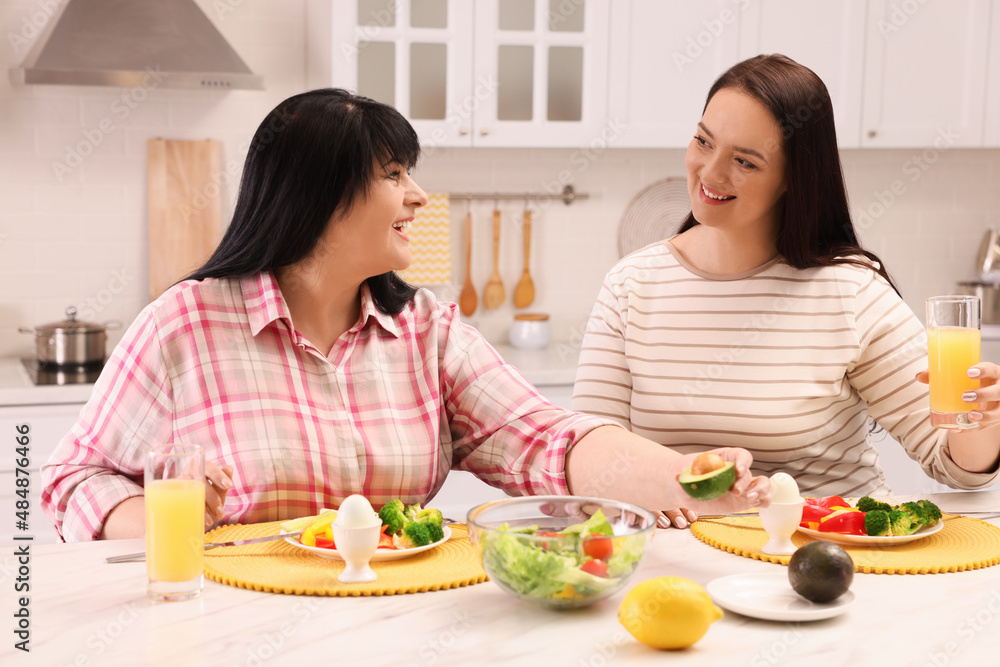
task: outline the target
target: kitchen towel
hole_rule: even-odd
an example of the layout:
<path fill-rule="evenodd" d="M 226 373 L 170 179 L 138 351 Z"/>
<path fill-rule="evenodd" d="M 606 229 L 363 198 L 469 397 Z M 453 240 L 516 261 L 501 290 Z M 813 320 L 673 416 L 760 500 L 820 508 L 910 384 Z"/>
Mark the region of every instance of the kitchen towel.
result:
<path fill-rule="evenodd" d="M 409 268 L 399 273 L 409 283 L 422 286 L 451 284 L 450 214 L 450 201 L 448 193 L 430 193 L 428 197 L 428 203 L 417 211 L 414 221 L 405 233 L 409 238 L 413 261 Z"/>

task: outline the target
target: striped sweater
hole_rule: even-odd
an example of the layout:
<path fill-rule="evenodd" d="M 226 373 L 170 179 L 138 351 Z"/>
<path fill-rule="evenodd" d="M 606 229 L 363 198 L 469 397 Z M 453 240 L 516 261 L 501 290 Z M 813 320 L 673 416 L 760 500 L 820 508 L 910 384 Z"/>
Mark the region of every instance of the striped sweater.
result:
<path fill-rule="evenodd" d="M 753 454 L 755 475 L 785 471 L 797 478 L 802 494 L 855 496 L 890 492 L 875 449 L 867 437 L 869 415 L 892 434 L 932 478 L 955 488 L 972 489 L 990 484 L 998 475 L 970 473 L 958 467 L 949 457 L 946 431 L 930 427 L 928 391 L 913 376 L 926 368 L 926 337 L 919 321 L 892 288 L 872 270 L 850 264 L 797 271 L 778 257 L 750 272 L 734 275 L 710 275 L 689 265 L 667 241 L 649 246 L 623 259 L 608 273 L 586 329 L 574 390 L 573 409 L 614 419 L 638 434 L 686 453 L 724 446 L 744 447 Z"/>

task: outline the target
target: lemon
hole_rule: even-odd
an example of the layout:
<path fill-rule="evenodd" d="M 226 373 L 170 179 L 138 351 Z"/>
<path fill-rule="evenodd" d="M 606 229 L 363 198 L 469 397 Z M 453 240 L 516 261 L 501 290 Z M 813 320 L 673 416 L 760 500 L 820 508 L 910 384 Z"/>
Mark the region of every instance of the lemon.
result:
<path fill-rule="evenodd" d="M 723 612 L 713 603 L 705 590 L 698 584 L 688 579 L 679 577 L 659 577 L 642 582 L 630 590 L 619 607 L 618 618 L 621 624 L 639 641 L 649 646 L 660 649 L 681 649 L 692 645 L 702 638 L 711 624 L 723 617 Z"/>

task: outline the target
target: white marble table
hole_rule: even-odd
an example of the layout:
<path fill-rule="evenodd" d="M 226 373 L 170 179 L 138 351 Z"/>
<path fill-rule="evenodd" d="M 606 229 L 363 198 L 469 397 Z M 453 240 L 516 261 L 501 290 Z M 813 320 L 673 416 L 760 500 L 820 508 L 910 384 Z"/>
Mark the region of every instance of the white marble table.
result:
<path fill-rule="evenodd" d="M 490 582 L 466 588 L 413 595 L 361 598 L 314 598 L 260 593 L 209 582 L 199 600 L 152 604 L 145 599 L 145 566 L 141 563 L 107 565 L 104 557 L 143 549 L 141 539 L 116 542 L 33 546 L 30 561 L 30 654 L 15 650 L 13 631 L 18 563 L 5 546 L 0 580 L 3 626 L 0 664 L 54 666 L 159 665 L 211 666 L 312 665 L 474 665 L 493 664 L 590 666 L 636 664 L 706 665 L 911 666 L 995 665 L 1000 658 L 1000 566 L 967 572 L 935 575 L 856 575 L 852 590 L 859 600 L 846 614 L 830 620 L 801 624 L 755 620 L 728 612 L 695 647 L 682 652 L 659 653 L 634 641 L 617 622 L 616 611 L 625 591 L 590 608 L 573 612 L 550 612 L 513 599 Z M 704 585 L 718 576 L 740 573 L 783 572 L 784 567 L 724 553 L 697 540 L 689 531 L 659 531 L 633 583 L 663 575 L 685 576 Z M 962 503 L 969 509 L 1000 507 L 1000 494 L 994 492 L 940 498 L 943 508 Z"/>

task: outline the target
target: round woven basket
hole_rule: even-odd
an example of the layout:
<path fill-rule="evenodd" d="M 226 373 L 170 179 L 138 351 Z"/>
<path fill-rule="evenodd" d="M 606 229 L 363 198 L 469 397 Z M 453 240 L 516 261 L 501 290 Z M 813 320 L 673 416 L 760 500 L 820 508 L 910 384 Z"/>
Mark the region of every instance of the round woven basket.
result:
<path fill-rule="evenodd" d="M 691 211 L 691 205 L 686 179 L 678 177 L 670 177 L 647 186 L 634 197 L 626 208 L 619 223 L 618 236 L 619 255 L 623 257 L 650 244 L 670 237 L 677 233 L 686 217 Z"/>

